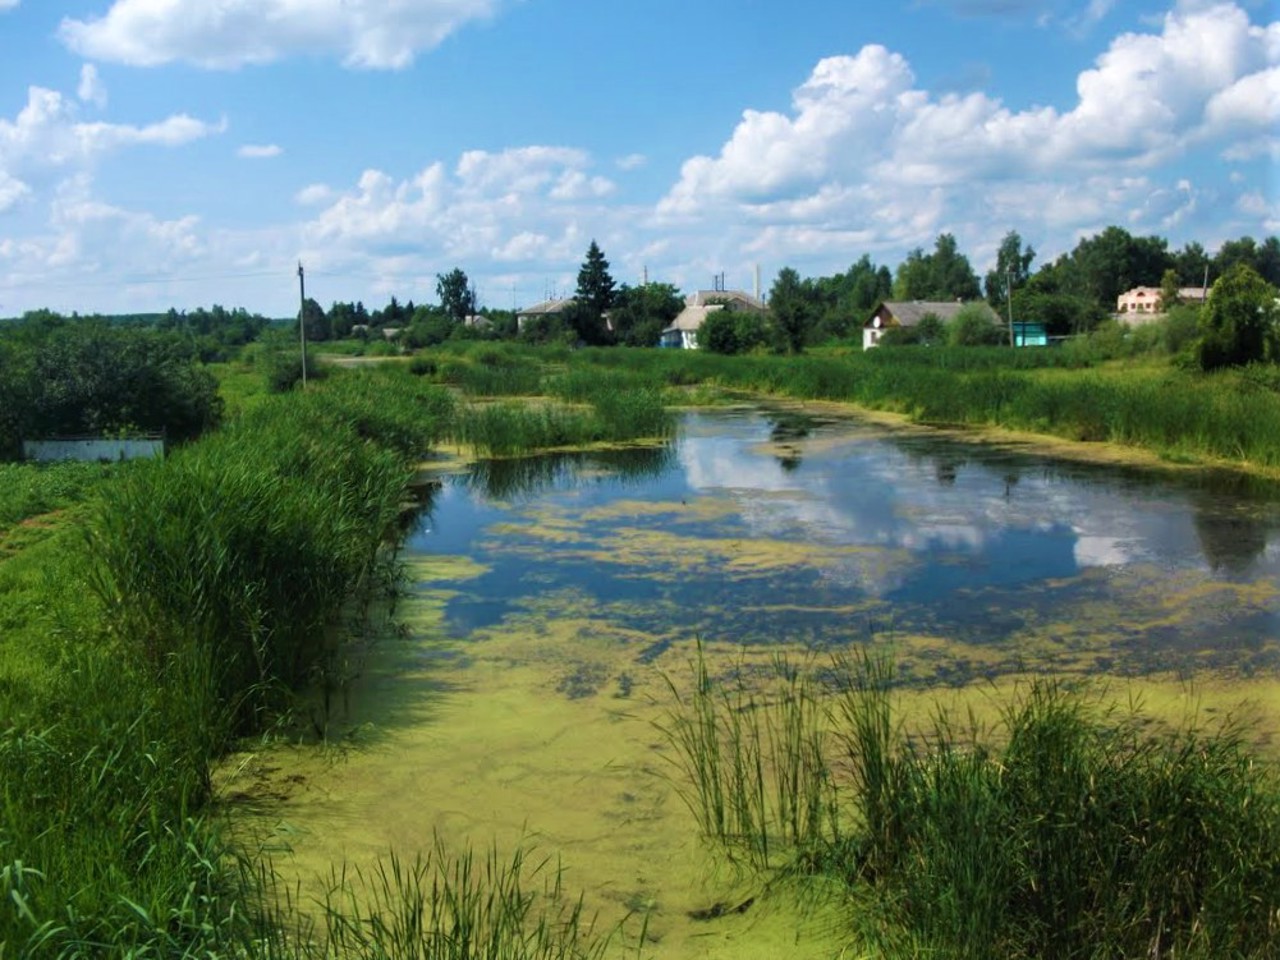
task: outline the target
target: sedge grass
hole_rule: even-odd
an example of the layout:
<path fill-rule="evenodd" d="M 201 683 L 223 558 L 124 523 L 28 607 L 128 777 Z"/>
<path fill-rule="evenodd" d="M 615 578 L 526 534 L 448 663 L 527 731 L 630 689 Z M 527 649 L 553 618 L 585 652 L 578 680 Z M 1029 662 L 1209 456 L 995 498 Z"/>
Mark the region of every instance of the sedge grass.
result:
<path fill-rule="evenodd" d="M 1213 729 L 1155 727 L 1137 711 L 1103 710 L 1089 694 L 1052 682 L 1037 682 L 1006 706 L 999 726 L 987 730 L 940 713 L 926 730 L 909 737 L 892 709 L 892 671 L 883 660 L 841 661 L 824 679 L 834 690 L 823 709 L 796 710 L 782 697 L 771 702 L 744 691 L 739 681 L 717 684 L 701 658 L 694 664 L 692 694 L 680 696 L 663 729 L 683 778 L 677 786 L 705 833 L 760 869 L 813 872 L 842 880 L 857 903 L 858 946 L 891 956 L 920 954 L 961 957 L 1269 957 L 1280 934 L 1280 779 L 1249 750 L 1248 732 L 1228 722 Z M 779 665 L 781 687 L 814 705 L 816 690 L 793 679 L 793 668 Z"/>
<path fill-rule="evenodd" d="M 564 893 L 562 868 L 548 858 L 531 861 L 522 847 L 506 858 L 493 848 L 481 854 L 470 848 L 452 856 L 438 836 L 433 847 L 410 862 L 392 854 L 368 871 L 340 869 L 333 874 L 322 917 L 327 941 L 327 956 L 351 960 L 590 960 L 604 956 L 611 938 L 597 933 L 580 899 L 572 900 Z"/>
<path fill-rule="evenodd" d="M 0 957 L 274 957 L 291 959 L 410 955 L 394 917 L 448 916 L 454 924 L 418 944 L 422 956 L 532 958 L 597 956 L 602 948 L 579 910 L 555 897 L 535 897 L 522 863 L 436 858 L 385 881 L 374 914 L 333 890 L 321 930 L 306 925 L 263 861 L 250 861 L 226 842 L 211 803 L 210 764 L 235 731 L 259 729 L 295 687 L 312 681 L 324 662 L 332 618 L 381 584 L 410 462 L 446 429 L 453 403 L 443 391 L 402 375 L 337 375 L 318 390 L 267 399 L 243 409 L 232 424 L 161 462 L 113 467 L 112 480 L 72 484 L 65 497 L 91 518 L 87 535 L 63 522 L 0 564 Z M 56 499 L 20 508 L 27 514 Z"/>

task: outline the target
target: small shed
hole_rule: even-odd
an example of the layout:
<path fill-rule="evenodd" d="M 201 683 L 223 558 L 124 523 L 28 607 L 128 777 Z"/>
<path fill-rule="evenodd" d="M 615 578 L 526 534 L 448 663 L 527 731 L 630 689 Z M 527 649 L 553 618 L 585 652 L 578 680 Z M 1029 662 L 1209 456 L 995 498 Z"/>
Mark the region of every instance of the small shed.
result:
<path fill-rule="evenodd" d="M 1014 345 L 1018 347 L 1035 346 L 1049 346 L 1049 339 L 1045 324 L 1038 322 L 1025 322 L 1015 321 L 1012 326 Z"/>

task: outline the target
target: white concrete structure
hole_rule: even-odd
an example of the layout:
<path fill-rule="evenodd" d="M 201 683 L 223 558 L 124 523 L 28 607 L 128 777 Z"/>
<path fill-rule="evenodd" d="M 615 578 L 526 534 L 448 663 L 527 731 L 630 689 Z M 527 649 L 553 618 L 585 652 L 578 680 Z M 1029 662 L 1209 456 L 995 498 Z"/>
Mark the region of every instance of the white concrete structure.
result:
<path fill-rule="evenodd" d="M 88 461 L 113 461 L 164 457 L 164 440 L 157 438 L 118 439 L 86 438 L 51 440 L 23 441 L 23 454 L 25 459 L 44 462 L 65 460 Z"/>

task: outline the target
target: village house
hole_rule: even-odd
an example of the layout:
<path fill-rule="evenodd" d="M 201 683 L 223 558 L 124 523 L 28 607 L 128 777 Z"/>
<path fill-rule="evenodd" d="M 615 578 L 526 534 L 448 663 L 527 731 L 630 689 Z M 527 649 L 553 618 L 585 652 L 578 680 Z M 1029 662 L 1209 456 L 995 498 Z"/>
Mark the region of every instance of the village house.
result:
<path fill-rule="evenodd" d="M 1138 286 L 1120 295 L 1117 300 L 1116 317 L 1131 325 L 1139 325 L 1160 316 L 1165 312 L 1160 287 Z M 1204 287 L 1184 287 L 1178 289 L 1178 298 L 1181 303 L 1202 304 L 1207 300 L 1208 290 Z"/>
<path fill-rule="evenodd" d="M 684 307 L 679 315 L 661 333 L 660 346 L 674 348 L 697 349 L 697 334 L 703 323 L 712 312 L 726 309 L 762 313 L 767 312 L 767 306 L 757 297 L 742 291 L 732 290 L 702 290 L 687 296 Z"/>
<path fill-rule="evenodd" d="M 522 332 L 528 320 L 548 316 L 559 315 L 576 303 L 575 298 L 553 298 L 538 303 L 526 308 L 517 311 L 517 329 Z"/>
<path fill-rule="evenodd" d="M 886 331 L 895 327 L 909 328 L 917 326 L 926 316 L 934 316 L 944 323 L 950 322 L 964 307 L 971 305 L 961 301 L 916 301 L 902 302 L 882 301 L 863 325 L 863 350 L 877 346 Z M 990 313 L 993 322 L 1000 322 L 998 315 L 983 301 L 971 301 Z"/>

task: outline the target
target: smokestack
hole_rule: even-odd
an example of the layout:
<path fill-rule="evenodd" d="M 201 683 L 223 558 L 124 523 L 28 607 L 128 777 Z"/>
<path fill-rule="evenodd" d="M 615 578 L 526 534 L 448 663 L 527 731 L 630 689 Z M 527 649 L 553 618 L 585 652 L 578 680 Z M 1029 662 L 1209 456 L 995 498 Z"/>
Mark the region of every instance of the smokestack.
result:
<path fill-rule="evenodd" d="M 754 284 L 753 293 L 756 300 L 760 300 L 761 295 L 760 272 L 760 267 L 759 263 L 756 263 L 754 269 Z"/>

